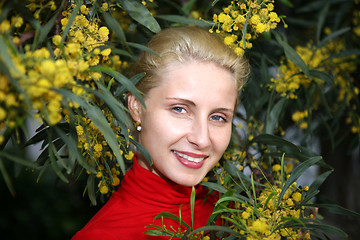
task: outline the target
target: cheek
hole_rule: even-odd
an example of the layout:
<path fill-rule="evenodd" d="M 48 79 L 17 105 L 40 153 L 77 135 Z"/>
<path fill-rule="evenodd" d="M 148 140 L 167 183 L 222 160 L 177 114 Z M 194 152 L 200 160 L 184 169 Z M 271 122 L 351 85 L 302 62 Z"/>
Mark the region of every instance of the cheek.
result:
<path fill-rule="evenodd" d="M 231 125 L 228 129 L 221 131 L 217 131 L 214 135 L 213 142 L 215 146 L 214 147 L 219 155 L 222 155 L 225 151 L 230 141 L 231 135 Z"/>

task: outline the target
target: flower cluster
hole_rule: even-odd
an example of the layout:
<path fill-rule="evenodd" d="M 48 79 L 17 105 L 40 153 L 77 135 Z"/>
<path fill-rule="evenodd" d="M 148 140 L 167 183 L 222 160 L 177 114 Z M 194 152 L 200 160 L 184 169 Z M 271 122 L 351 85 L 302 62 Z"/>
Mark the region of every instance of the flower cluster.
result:
<path fill-rule="evenodd" d="M 100 193 L 105 195 L 114 192 L 120 183 L 120 179 L 122 178 L 120 166 L 116 159 L 103 135 L 90 119 L 83 117 L 77 120 L 76 130 L 78 137 L 78 147 L 83 153 L 84 157 L 90 166 L 94 166 L 97 172 L 96 176 L 99 180 L 98 187 Z M 128 149 L 128 144 L 122 136 L 116 135 L 119 145 L 120 153 L 128 160 L 132 160 L 134 156 L 134 153 Z M 120 127 L 115 124 L 113 114 L 107 109 L 102 111 L 104 115 L 107 119 L 114 132 L 120 133 Z M 87 170 L 88 175 L 92 173 Z"/>
<path fill-rule="evenodd" d="M 299 203 L 302 201 L 303 195 L 302 193 L 307 191 L 308 187 L 300 188 L 296 187 L 296 183 L 293 183 L 291 187 L 287 189 L 281 200 L 279 202 L 279 197 L 282 190 L 281 181 L 277 181 L 273 184 L 267 183 L 266 186 L 254 200 L 253 202 L 237 202 L 233 209 L 235 211 L 228 210 L 233 213 L 228 217 L 229 221 L 238 223 L 233 225 L 233 229 L 249 240 L 262 239 L 282 239 L 282 237 L 293 239 L 310 239 L 310 233 L 299 228 L 293 227 L 288 227 L 283 224 L 290 219 L 313 219 L 314 215 L 311 211 L 305 211 L 305 207 L 299 207 Z"/>
<path fill-rule="evenodd" d="M 236 54 L 243 55 L 245 49 L 253 47 L 251 41 L 256 39 L 263 33 L 276 28 L 281 19 L 274 10 L 273 0 L 263 0 L 259 1 L 253 0 L 246 1 L 242 0 L 231 1 L 229 6 L 225 7 L 221 13 L 213 15 L 214 26 L 209 31 L 213 32 L 215 28 L 217 33 L 223 38 L 225 44 L 233 48 Z M 246 35 L 243 37 L 243 30 L 246 29 Z"/>
<path fill-rule="evenodd" d="M 79 104 L 66 97 L 58 90 L 63 89 L 90 103 L 101 107 L 115 133 L 119 131 L 115 119 L 102 100 L 98 99 L 93 93 L 97 88 L 97 82 L 106 83 L 109 88 L 113 82 L 111 77 L 96 70 L 92 70 L 92 67 L 108 67 L 116 71 L 122 71 L 128 67 L 128 62 L 120 60 L 120 56 L 112 53 L 111 44 L 106 44 L 111 36 L 108 28 L 103 26 L 99 17 L 90 16 L 90 9 L 95 2 L 81 5 L 75 18 L 71 23 L 70 16 L 77 7 L 75 3 L 69 4 L 68 8 L 59 13 L 59 20 L 54 28 L 55 33 L 46 47 L 29 43 L 28 39 L 34 37 L 35 30 L 21 17 L 17 15 L 13 15 L 0 23 L 0 31 L 3 36 L 7 36 L 8 53 L 11 59 L 10 74 L 0 73 L 0 145 L 5 141 L 7 130 L 21 126 L 30 114 L 35 116 L 41 124 L 52 126 L 68 120 L 70 111 L 75 111 L 77 119 L 78 146 L 87 162 L 98 171 L 97 176 L 99 180 L 99 190 L 103 195 L 111 191 L 119 184 L 121 176 L 117 162 L 104 137 L 87 116 Z M 46 10 L 55 11 L 56 6 L 54 1 L 32 1 L 26 6 L 34 15 L 41 23 L 42 15 Z M 128 150 L 128 143 L 124 143 L 124 136 L 117 136 L 117 139 L 126 159 L 132 159 L 134 154 Z M 101 11 L 109 11 L 109 5 L 105 1 L 101 6 Z M 19 28 L 26 29 L 23 33 L 18 32 Z"/>
<path fill-rule="evenodd" d="M 32 13 L 33 11 L 34 18 L 36 19 L 40 19 L 40 15 L 42 12 L 46 12 L 48 8 L 51 11 L 55 11 L 57 7 L 55 3 L 56 2 L 52 0 L 50 1 L 40 1 L 30 0 L 31 4 L 30 2 L 27 6 Z"/>
<path fill-rule="evenodd" d="M 360 91 L 358 87 L 354 83 L 354 78 L 350 75 L 356 71 L 356 64 L 354 60 L 355 56 L 335 56 L 346 48 L 343 40 L 331 40 L 323 46 L 318 48 L 313 44 L 309 43 L 306 47 L 298 46 L 295 49 L 296 51 L 306 64 L 309 70 L 322 71 L 333 77 L 332 89 L 336 92 L 337 100 L 330 106 L 335 112 L 343 102 L 349 109 L 349 115 L 347 123 L 352 124 L 352 132 L 357 134 L 360 126 L 358 122 L 359 114 L 356 114 L 357 107 L 356 104 L 352 104 L 353 100 L 359 95 Z M 274 89 L 281 97 L 285 97 L 289 99 L 297 99 L 300 89 L 308 90 L 312 86 L 319 86 L 322 90 L 331 86 L 323 79 L 313 75 L 311 80 L 294 63 L 287 59 L 278 67 L 278 72 L 275 78 L 271 78 L 271 82 L 268 86 L 270 90 Z M 306 111 L 301 114 L 300 112 L 295 112 L 292 117 L 293 121 L 299 125 L 303 129 L 307 129 L 307 123 L 306 119 L 308 114 Z M 311 110 L 316 110 L 321 102 L 321 98 L 315 98 Z M 327 29 L 328 35 L 331 31 Z"/>
<path fill-rule="evenodd" d="M 334 75 L 334 80 L 339 89 L 338 101 L 341 102 L 346 95 L 347 97 L 346 101 L 350 101 L 355 96 L 350 89 L 350 84 L 344 73 L 350 73 L 356 71 L 356 64 L 352 61 L 348 61 L 349 57 L 332 57 L 332 55 L 344 50 L 344 43 L 341 41 L 331 41 L 318 49 L 315 44 L 309 43 L 306 47 L 298 46 L 294 49 L 304 61 L 307 66 L 310 70 L 314 70 L 328 72 L 330 76 Z M 287 59 L 288 60 L 282 62 L 278 69 L 278 73 L 275 78 L 271 78 L 271 84 L 269 84 L 269 89 L 275 89 L 282 97 L 286 97 L 292 99 L 296 99 L 297 97 L 296 93 L 302 86 L 306 89 L 310 87 L 312 83 L 324 86 L 324 80 L 313 76 L 312 80 L 307 77 L 294 63 Z M 359 88 L 354 89 L 355 94 L 359 94 Z M 351 79 L 352 83 L 355 80 Z"/>
<path fill-rule="evenodd" d="M 98 81 L 103 76 L 97 72 L 90 72 L 88 71 L 90 67 L 99 65 L 106 66 L 110 66 L 117 71 L 127 67 L 127 62 L 122 62 L 118 55 L 111 56 L 111 48 L 105 47 L 105 43 L 109 40 L 109 29 L 105 26 L 99 26 L 100 18 L 94 18 L 90 20 L 86 19 L 90 9 L 85 5 L 81 5 L 80 12 L 76 17 L 70 28 L 68 35 L 68 40 L 64 47 L 64 51 L 61 51 L 61 43 L 62 35 L 54 35 L 53 40 L 54 44 L 59 47 L 54 50 L 56 57 L 62 58 L 66 58 L 70 69 L 78 80 L 89 82 Z M 69 10 L 62 13 L 64 17 L 61 19 L 62 29 L 64 30 L 68 23 L 72 10 L 77 6 L 73 4 Z M 106 9 L 107 5 L 102 7 Z"/>
<path fill-rule="evenodd" d="M 307 129 L 308 125 L 307 121 L 306 121 L 308 117 L 308 111 L 306 110 L 302 112 L 301 111 L 297 111 L 292 114 L 292 120 L 302 129 Z"/>

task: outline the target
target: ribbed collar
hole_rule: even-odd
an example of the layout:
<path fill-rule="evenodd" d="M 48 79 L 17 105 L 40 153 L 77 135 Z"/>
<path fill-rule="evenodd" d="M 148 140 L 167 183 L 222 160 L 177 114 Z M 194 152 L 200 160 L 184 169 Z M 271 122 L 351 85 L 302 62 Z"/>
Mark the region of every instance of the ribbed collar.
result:
<path fill-rule="evenodd" d="M 119 189 L 119 194 L 136 204 L 138 204 L 142 206 L 147 205 L 152 208 L 156 206 L 161 208 L 176 207 L 182 204 L 189 204 L 192 188 L 177 184 L 167 179 L 164 179 L 140 166 L 135 155 L 133 166 L 126 174 Z M 205 198 L 207 191 L 202 185 L 198 185 L 195 187 L 196 193 L 196 199 L 200 200 Z"/>

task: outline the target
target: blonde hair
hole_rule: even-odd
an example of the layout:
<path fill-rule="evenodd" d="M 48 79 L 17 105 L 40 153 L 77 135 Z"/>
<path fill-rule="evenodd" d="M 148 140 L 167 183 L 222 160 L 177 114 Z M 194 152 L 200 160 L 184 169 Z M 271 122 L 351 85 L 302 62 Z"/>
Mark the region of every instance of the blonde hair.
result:
<path fill-rule="evenodd" d="M 247 60 L 243 57 L 239 56 L 231 49 L 222 42 L 219 37 L 199 27 L 178 27 L 176 28 L 170 28 L 163 30 L 154 36 L 146 46 L 155 52 L 160 56 L 147 52 L 143 52 L 140 56 L 134 70 L 137 73 L 146 72 L 145 77 L 140 80 L 137 85 L 137 89 L 146 94 L 150 89 L 159 85 L 161 80 L 161 71 L 174 62 L 187 63 L 192 61 L 211 62 L 216 64 L 230 71 L 234 79 L 238 92 L 246 81 L 249 71 L 249 65 Z"/>

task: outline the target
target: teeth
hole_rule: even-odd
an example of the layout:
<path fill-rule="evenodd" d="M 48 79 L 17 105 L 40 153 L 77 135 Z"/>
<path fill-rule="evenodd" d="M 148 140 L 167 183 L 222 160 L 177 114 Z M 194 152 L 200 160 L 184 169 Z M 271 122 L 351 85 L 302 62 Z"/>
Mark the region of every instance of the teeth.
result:
<path fill-rule="evenodd" d="M 202 161 L 203 159 L 204 161 L 204 157 L 200 158 L 194 158 L 184 154 L 174 151 L 173 151 L 175 154 L 189 161 L 198 163 Z"/>

